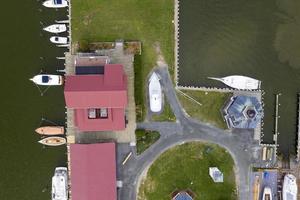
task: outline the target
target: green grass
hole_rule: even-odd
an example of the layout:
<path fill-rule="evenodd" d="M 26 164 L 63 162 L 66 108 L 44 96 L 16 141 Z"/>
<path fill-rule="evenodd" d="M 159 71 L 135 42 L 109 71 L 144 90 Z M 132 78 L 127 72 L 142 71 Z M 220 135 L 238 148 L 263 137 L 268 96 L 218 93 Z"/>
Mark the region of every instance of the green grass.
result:
<path fill-rule="evenodd" d="M 160 138 L 160 136 L 159 132 L 155 131 L 151 131 L 139 129 L 135 131 L 137 144 L 137 154 L 141 154 L 142 153 L 147 149 Z"/>
<path fill-rule="evenodd" d="M 195 200 L 232 200 L 237 199 L 235 189 L 235 178 L 233 169 L 234 163 L 230 155 L 226 151 L 226 150 L 216 145 L 197 142 L 192 142 L 177 146 L 163 153 L 150 167 L 145 180 L 140 185 L 138 199 L 141 200 L 147 199 L 148 200 L 166 200 L 171 199 L 171 194 L 176 190 L 183 190 L 190 189 L 195 195 Z M 208 173 L 209 167 L 217 167 L 224 173 L 224 183 L 214 183 Z"/>
<path fill-rule="evenodd" d="M 168 103 L 165 98 L 164 109 L 163 107 L 163 112 L 159 114 L 153 114 L 152 119 L 154 121 L 169 121 L 173 122 L 176 121 L 176 118 L 171 108 L 169 103 Z"/>
<path fill-rule="evenodd" d="M 144 79 L 143 78 L 143 70 L 141 56 L 139 55 L 135 55 L 134 60 L 134 72 L 135 76 L 134 87 L 134 92 L 136 108 L 136 121 L 140 122 L 144 120 L 146 113 L 145 98 L 144 85 L 140 83 L 142 83 Z"/>
<path fill-rule="evenodd" d="M 141 88 L 135 96 L 142 96 L 145 86 L 147 75 L 155 65 L 157 57 L 154 46 L 155 43 L 159 43 L 163 55 L 170 68 L 170 72 L 173 73 L 174 59 L 174 29 L 172 21 L 173 20 L 174 2 L 173 0 L 100 0 L 72 0 L 72 38 L 73 42 L 84 40 L 89 42 L 108 41 L 115 41 L 116 39 L 133 40 L 139 40 L 142 42 L 141 69 L 141 77 L 136 80 Z M 145 118 L 143 113 L 139 118 L 141 121 Z M 145 103 L 142 99 L 137 103 Z"/>
<path fill-rule="evenodd" d="M 200 91 L 184 90 L 180 90 L 197 101 L 202 104 L 201 106 L 196 103 L 193 101 L 187 98 L 178 92 L 177 91 L 177 96 L 179 99 L 181 104 L 185 110 L 191 117 L 204 122 L 209 123 L 223 129 L 227 128 L 226 124 L 221 113 L 221 110 L 228 98 L 232 95 L 231 93 L 211 92 Z"/>

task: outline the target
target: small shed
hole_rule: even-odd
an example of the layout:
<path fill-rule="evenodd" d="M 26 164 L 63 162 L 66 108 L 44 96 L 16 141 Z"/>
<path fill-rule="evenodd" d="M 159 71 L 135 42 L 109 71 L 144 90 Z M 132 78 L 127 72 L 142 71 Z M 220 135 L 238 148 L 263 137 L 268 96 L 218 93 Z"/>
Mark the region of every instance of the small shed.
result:
<path fill-rule="evenodd" d="M 193 200 L 193 198 L 191 194 L 188 193 L 190 192 L 184 191 L 180 191 L 178 192 L 173 196 L 172 200 Z"/>
<path fill-rule="evenodd" d="M 209 174 L 213 180 L 215 182 L 220 183 L 218 182 L 223 182 L 223 173 L 216 167 L 210 167 L 209 170 Z"/>

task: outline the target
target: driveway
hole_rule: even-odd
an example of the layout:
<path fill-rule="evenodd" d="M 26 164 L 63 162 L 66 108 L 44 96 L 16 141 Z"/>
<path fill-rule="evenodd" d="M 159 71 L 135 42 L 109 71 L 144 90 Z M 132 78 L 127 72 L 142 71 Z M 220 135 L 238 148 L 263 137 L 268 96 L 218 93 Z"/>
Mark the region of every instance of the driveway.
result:
<path fill-rule="evenodd" d="M 137 156 L 135 152 L 135 147 L 130 147 L 124 144 L 118 145 L 118 179 L 123 181 L 123 186 L 118 189 L 118 195 L 120 200 L 135 200 L 137 196 L 137 189 L 140 177 L 148 168 L 155 159 L 162 153 L 171 147 L 185 142 L 194 141 L 201 141 L 215 143 L 227 149 L 234 159 L 236 171 L 236 177 L 239 199 L 244 200 L 248 200 L 249 190 L 249 179 L 251 163 L 255 162 L 254 153 L 257 150 L 258 142 L 253 140 L 253 131 L 241 131 L 236 133 L 228 132 L 200 122 L 192 119 L 186 116 L 176 96 L 176 93 L 166 67 L 160 67 L 155 70 L 160 76 L 165 95 L 177 119 L 177 122 L 148 122 L 136 124 L 139 129 L 140 128 L 159 131 L 161 135 L 160 139 L 142 154 Z M 122 160 L 126 154 L 126 152 L 133 151 L 133 155 L 125 165 L 121 164 Z"/>

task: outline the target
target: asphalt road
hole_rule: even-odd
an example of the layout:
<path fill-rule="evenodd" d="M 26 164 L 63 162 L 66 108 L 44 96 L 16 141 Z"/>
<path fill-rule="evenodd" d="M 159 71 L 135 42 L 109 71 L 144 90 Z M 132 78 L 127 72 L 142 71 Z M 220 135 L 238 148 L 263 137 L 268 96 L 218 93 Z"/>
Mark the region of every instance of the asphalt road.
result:
<path fill-rule="evenodd" d="M 138 128 L 142 128 L 146 129 L 159 131 L 161 135 L 160 139 L 141 155 L 137 156 L 135 152 L 135 147 L 131 147 L 127 144 L 118 145 L 118 171 L 117 178 L 123 182 L 123 186 L 118 189 L 118 200 L 135 200 L 137 195 L 137 189 L 140 176 L 151 164 L 159 155 L 171 147 L 189 141 L 204 141 L 218 144 L 228 150 L 234 159 L 236 170 L 236 176 L 239 199 L 244 200 L 249 199 L 249 179 L 251 163 L 256 161 L 255 157 L 258 147 L 258 142 L 253 140 L 253 132 L 245 130 L 234 132 L 225 131 L 192 119 L 186 116 L 176 96 L 176 93 L 170 78 L 167 68 L 163 67 L 159 67 L 155 71 L 160 75 L 164 93 L 177 119 L 177 122 L 148 122 L 137 124 Z M 132 150 L 133 155 L 124 166 L 121 164 L 126 154 Z"/>

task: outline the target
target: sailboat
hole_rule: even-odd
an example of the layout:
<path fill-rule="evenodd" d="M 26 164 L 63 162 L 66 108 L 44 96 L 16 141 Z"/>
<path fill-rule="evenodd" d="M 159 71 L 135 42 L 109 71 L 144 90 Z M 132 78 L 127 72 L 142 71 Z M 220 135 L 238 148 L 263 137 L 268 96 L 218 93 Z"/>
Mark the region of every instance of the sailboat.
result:
<path fill-rule="evenodd" d="M 50 25 L 42 29 L 44 30 L 51 33 L 61 33 L 66 31 L 67 30 L 67 26 L 64 24 L 54 24 Z"/>
<path fill-rule="evenodd" d="M 149 80 L 149 94 L 150 108 L 152 112 L 160 112 L 162 108 L 162 92 L 161 87 L 158 76 L 154 71 Z"/>
<path fill-rule="evenodd" d="M 212 77 L 207 77 L 210 79 L 219 81 L 225 84 L 230 87 L 237 89 L 244 90 L 256 90 L 260 89 L 261 83 L 261 81 L 249 77 L 237 75 L 231 75 L 233 76 L 229 76 L 220 78 Z"/>

